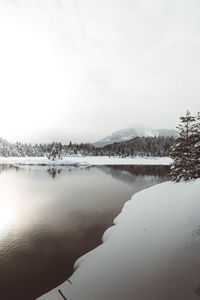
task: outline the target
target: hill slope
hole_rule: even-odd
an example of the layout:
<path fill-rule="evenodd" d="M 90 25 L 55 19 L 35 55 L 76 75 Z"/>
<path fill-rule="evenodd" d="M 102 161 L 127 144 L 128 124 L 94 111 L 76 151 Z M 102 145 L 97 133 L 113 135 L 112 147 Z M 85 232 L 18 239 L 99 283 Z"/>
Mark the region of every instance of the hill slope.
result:
<path fill-rule="evenodd" d="M 177 136 L 178 134 L 176 130 L 170 129 L 154 129 L 142 126 L 134 126 L 136 127 L 131 127 L 122 129 L 114 132 L 112 134 L 105 137 L 94 144 L 97 147 L 103 147 L 110 144 L 117 142 L 121 142 L 125 141 L 130 140 L 136 137 L 162 137 L 160 136 L 168 137 Z"/>

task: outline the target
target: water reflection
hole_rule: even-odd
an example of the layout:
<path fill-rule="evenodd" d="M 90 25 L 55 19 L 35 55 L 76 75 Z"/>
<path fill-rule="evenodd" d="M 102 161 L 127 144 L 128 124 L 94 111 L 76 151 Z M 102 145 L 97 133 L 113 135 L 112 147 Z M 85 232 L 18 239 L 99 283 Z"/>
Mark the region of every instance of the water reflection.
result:
<path fill-rule="evenodd" d="M 132 178 L 138 176 L 147 176 L 164 177 L 169 180 L 170 166 L 160 165 L 114 165 L 112 166 L 101 166 L 95 167 L 100 169 L 109 174 L 115 178 L 120 179 L 126 181 L 132 181 Z M 48 174 L 54 178 L 62 172 L 67 172 L 78 171 L 87 169 L 94 168 L 89 166 L 54 166 L 48 167 L 50 166 L 24 165 L 23 166 L 17 165 L 0 165 L 0 173 L 11 170 L 16 171 L 20 171 L 25 170 L 30 172 L 37 171 L 44 171 L 46 170 Z"/>
<path fill-rule="evenodd" d="M 46 170 L 51 177 L 52 175 L 52 178 L 54 178 L 59 175 L 62 174 L 60 173 L 64 171 L 66 172 L 79 171 L 90 167 L 84 166 L 62 166 L 64 167 L 57 166 L 59 167 L 54 166 L 56 167 L 51 167 L 46 169 Z"/>
<path fill-rule="evenodd" d="M 101 167 L 105 170 L 109 170 L 112 175 L 116 174 L 116 170 L 118 174 L 123 174 L 126 172 L 135 176 L 149 176 L 164 177 L 169 176 L 170 166 L 154 165 L 115 165 L 110 167 L 106 166 Z"/>
<path fill-rule="evenodd" d="M 127 183 L 131 183 L 131 184 L 136 181 L 140 181 L 143 183 L 145 179 L 149 181 L 150 180 L 151 182 L 157 180 L 158 178 L 162 178 L 164 180 L 169 180 L 169 176 L 170 168 L 169 166 L 154 166 L 134 165 L 136 166 L 132 165 L 124 166 L 121 165 L 117 166 L 108 167 L 110 166 L 104 166 L 100 167 L 104 172 L 110 175 L 114 178 L 120 180 L 121 180 Z"/>
<path fill-rule="evenodd" d="M 14 170 L 12 171 L 17 171 L 21 169 L 19 168 L 21 167 L 13 165 L 1 164 L 0 167 L 0 173 L 7 171 Z"/>
<path fill-rule="evenodd" d="M 63 167 L 59 168 L 20 166 L 0 166 L 0 189 L 1 193 L 0 204 L 0 299 L 9 300 L 13 299 L 32 300 L 62 282 L 71 275 L 75 260 L 101 243 L 101 239 L 105 229 L 112 225 L 112 221 L 120 211 L 126 201 L 130 199 L 132 194 L 144 188 L 169 179 L 166 175 L 168 171 L 166 167 L 136 166 L 113 166 L 81 168 L 75 167 Z"/>

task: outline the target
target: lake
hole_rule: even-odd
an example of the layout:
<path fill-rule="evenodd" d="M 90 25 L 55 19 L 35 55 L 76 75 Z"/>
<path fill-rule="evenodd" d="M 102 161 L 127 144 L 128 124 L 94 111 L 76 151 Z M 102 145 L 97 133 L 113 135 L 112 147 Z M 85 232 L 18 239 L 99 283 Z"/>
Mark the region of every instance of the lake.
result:
<path fill-rule="evenodd" d="M 0 165 L 0 299 L 5 300 L 19 299 L 24 300 L 33 300 L 63 282 L 72 274 L 75 261 L 82 255 L 101 244 L 103 232 L 113 223 L 113 219 L 119 214 L 125 202 L 129 200 L 134 193 L 151 186 L 169 180 L 169 166 L 115 166 L 50 168 L 42 166 L 29 166 L 23 167 Z"/>

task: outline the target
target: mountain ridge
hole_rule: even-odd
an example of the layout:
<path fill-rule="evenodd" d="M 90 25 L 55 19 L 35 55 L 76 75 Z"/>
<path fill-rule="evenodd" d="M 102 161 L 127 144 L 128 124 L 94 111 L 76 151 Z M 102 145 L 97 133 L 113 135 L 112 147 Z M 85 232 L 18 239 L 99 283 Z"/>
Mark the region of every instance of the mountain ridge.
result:
<path fill-rule="evenodd" d="M 117 130 L 112 133 L 111 134 L 106 136 L 95 143 L 93 144 L 97 147 L 104 147 L 104 146 L 118 142 L 122 142 L 130 140 L 136 137 L 162 137 L 160 136 L 168 137 L 172 137 L 172 136 L 176 137 L 178 136 L 178 132 L 176 130 L 172 129 L 167 129 L 163 128 L 157 129 L 153 129 L 142 125 L 142 126 L 129 127 Z"/>

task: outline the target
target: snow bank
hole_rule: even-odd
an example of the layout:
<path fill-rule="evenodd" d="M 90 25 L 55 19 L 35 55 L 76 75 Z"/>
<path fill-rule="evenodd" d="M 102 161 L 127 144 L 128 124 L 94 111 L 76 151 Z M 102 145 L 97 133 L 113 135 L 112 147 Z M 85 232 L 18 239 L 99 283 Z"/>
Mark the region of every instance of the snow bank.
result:
<path fill-rule="evenodd" d="M 34 166 L 38 165 L 49 166 L 49 165 L 54 166 L 61 166 L 80 165 L 90 165 L 84 160 L 80 161 L 82 162 L 77 161 L 75 157 L 67 157 L 62 159 L 54 160 L 56 161 L 51 161 L 46 157 L 0 157 L 0 164 L 4 164 L 23 165 L 34 165 Z"/>
<path fill-rule="evenodd" d="M 157 157 L 146 158 L 142 157 L 128 158 L 106 157 L 108 156 L 101 157 L 97 156 L 99 157 L 74 156 L 70 156 L 68 157 L 64 157 L 62 160 L 50 161 L 45 157 L 0 157 L 0 164 L 12 164 L 35 165 L 167 165 L 171 164 L 172 160 L 168 157 L 161 157 L 157 158 Z"/>
<path fill-rule="evenodd" d="M 200 197 L 200 179 L 187 183 L 178 183 L 166 182 L 147 189 L 134 195 L 131 200 L 127 202 L 121 213 L 114 221 L 115 225 L 106 231 L 103 238 L 103 244 L 78 260 L 75 265 L 76 270 L 70 279 L 71 283 L 67 281 L 49 293 L 39 298 L 39 300 L 63 300 L 58 288 L 67 300 L 147 300 L 170 300 L 191 300 L 199 299 L 200 291 Z"/>

